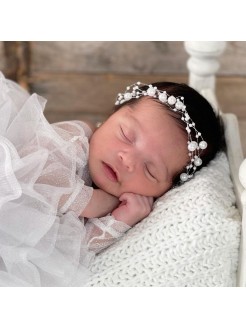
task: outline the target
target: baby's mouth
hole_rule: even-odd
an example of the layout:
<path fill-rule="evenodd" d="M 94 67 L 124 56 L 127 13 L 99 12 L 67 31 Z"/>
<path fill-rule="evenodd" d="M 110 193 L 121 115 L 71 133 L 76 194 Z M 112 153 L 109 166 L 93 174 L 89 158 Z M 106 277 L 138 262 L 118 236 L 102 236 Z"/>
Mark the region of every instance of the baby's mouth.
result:
<path fill-rule="evenodd" d="M 117 174 L 113 168 L 108 164 L 104 162 L 103 163 L 103 167 L 105 174 L 108 178 L 110 180 L 114 182 L 117 182 L 118 181 L 118 177 Z"/>

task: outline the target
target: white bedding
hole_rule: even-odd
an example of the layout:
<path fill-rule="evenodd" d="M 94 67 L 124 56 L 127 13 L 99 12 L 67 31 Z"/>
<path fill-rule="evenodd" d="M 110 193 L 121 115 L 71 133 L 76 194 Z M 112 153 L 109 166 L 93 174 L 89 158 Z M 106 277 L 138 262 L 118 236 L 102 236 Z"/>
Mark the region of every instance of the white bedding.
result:
<path fill-rule="evenodd" d="M 228 162 L 224 153 L 220 153 L 209 165 L 196 174 L 195 178 L 182 186 L 171 190 L 155 202 L 154 209 L 150 215 L 126 233 L 121 240 L 98 255 L 91 264 L 92 276 L 86 286 L 236 286 L 236 274 L 238 263 L 238 251 L 240 240 L 240 216 L 238 211 L 235 207 L 235 198 L 229 172 Z"/>

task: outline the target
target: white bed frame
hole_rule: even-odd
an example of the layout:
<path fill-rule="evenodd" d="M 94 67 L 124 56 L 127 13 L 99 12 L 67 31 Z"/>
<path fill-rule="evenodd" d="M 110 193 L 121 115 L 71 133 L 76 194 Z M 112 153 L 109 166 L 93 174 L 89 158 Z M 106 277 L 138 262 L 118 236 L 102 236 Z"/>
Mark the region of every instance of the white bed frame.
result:
<path fill-rule="evenodd" d="M 219 106 L 216 96 L 215 88 L 216 82 L 216 74 L 219 68 L 219 57 L 224 51 L 226 47 L 226 42 L 215 41 L 207 42 L 196 42 L 188 41 L 184 43 L 186 51 L 190 54 L 187 64 L 189 71 L 189 85 L 197 90 L 207 98 L 217 112 L 221 113 L 225 126 L 225 135 L 227 147 L 227 153 L 229 161 L 230 169 L 236 197 L 237 206 L 241 215 L 242 221 L 241 241 L 240 246 L 239 262 L 237 278 L 237 286 L 246 286 L 246 159 L 244 159 L 241 143 L 237 118 L 234 114 L 225 114 Z"/>

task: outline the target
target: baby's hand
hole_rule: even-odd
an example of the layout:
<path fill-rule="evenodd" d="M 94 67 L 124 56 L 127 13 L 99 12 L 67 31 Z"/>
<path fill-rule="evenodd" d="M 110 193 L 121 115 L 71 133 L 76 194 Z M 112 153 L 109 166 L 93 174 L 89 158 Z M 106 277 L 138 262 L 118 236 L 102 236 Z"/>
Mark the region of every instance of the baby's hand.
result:
<path fill-rule="evenodd" d="M 136 194 L 132 193 L 125 193 L 121 195 L 119 199 L 121 202 L 120 204 L 112 213 L 116 220 L 121 221 L 122 221 L 128 225 L 131 226 L 135 225 L 138 222 L 144 218 L 151 212 L 153 203 L 153 197 L 149 197 Z"/>

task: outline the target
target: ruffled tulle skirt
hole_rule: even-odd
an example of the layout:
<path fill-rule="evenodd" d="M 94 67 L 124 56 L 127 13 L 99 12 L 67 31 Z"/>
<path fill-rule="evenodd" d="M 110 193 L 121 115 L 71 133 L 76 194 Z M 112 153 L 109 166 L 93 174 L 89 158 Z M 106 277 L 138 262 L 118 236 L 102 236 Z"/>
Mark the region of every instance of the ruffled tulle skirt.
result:
<path fill-rule="evenodd" d="M 0 73 L 0 225 L 0 286 L 83 286 L 90 274 L 87 266 L 94 254 L 88 251 L 85 240 L 85 231 L 83 219 L 81 220 L 71 211 L 64 214 L 59 213 L 58 206 L 62 195 L 67 194 L 76 188 L 76 182 L 75 173 L 78 153 L 75 146 L 63 139 L 47 121 L 43 114 L 46 100 L 36 94 L 30 95 L 16 84 L 8 80 Z M 46 176 L 54 178 L 52 184 L 50 178 L 39 181 L 40 176 Z M 65 183 L 58 181 L 66 175 Z M 80 159 L 86 161 L 86 157 Z"/>

